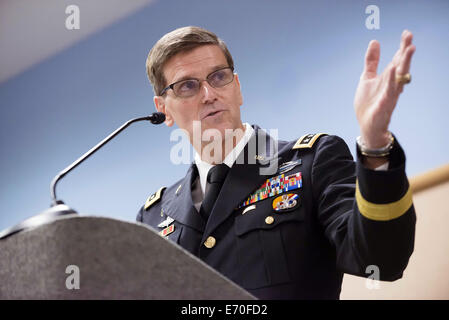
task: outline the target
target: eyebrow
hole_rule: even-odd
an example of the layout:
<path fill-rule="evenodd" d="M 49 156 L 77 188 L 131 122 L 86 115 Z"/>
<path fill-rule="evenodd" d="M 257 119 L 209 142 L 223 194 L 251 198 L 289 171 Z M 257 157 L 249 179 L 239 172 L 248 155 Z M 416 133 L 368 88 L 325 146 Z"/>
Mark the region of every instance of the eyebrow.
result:
<path fill-rule="evenodd" d="M 209 69 L 212 71 L 208 72 L 207 76 L 216 71 L 220 69 L 226 68 L 229 67 L 227 64 L 219 64 L 221 65 L 217 65 Z M 185 75 L 178 79 L 178 80 L 171 82 L 171 84 L 186 80 L 193 79 L 199 79 L 189 75 Z"/>

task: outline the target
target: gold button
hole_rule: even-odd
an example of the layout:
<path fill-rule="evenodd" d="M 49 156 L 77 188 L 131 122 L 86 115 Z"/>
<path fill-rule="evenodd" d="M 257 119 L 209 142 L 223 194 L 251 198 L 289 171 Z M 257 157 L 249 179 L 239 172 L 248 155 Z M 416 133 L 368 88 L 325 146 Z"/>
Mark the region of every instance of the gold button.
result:
<path fill-rule="evenodd" d="M 209 248 L 209 249 L 214 247 L 216 243 L 216 239 L 214 237 L 210 236 L 209 236 L 204 243 L 204 246 L 208 248 Z"/>
<path fill-rule="evenodd" d="M 268 224 L 272 224 L 274 222 L 274 218 L 271 216 L 267 216 L 265 220 L 265 223 Z"/>

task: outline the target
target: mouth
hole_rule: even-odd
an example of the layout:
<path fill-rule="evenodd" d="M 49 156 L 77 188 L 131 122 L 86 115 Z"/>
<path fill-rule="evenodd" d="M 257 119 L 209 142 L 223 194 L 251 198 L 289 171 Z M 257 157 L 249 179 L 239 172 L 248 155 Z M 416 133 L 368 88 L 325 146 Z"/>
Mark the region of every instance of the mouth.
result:
<path fill-rule="evenodd" d="M 208 118 L 212 118 L 218 116 L 224 112 L 226 110 L 214 110 L 216 111 L 212 111 L 206 114 L 203 118 L 203 120 Z"/>

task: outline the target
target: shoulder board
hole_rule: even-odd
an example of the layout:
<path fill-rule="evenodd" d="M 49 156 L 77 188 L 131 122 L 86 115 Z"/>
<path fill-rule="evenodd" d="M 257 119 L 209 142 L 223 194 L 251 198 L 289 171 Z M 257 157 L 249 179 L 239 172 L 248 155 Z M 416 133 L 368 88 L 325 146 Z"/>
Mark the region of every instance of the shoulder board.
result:
<path fill-rule="evenodd" d="M 318 138 L 324 135 L 328 135 L 324 133 L 318 133 L 316 134 L 309 134 L 305 135 L 298 139 L 292 149 L 308 149 L 312 148 L 312 147 Z"/>
<path fill-rule="evenodd" d="M 161 187 L 158 191 L 153 194 L 147 199 L 145 204 L 144 206 L 144 210 L 146 210 L 152 206 L 155 203 L 161 199 L 163 192 L 166 188 L 167 187 Z"/>

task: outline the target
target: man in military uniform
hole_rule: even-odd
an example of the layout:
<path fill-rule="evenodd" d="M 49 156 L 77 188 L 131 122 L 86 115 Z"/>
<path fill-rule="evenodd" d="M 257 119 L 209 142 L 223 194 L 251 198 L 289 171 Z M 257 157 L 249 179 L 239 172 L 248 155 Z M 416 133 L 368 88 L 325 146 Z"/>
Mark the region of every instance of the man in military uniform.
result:
<path fill-rule="evenodd" d="M 163 187 L 150 196 L 138 214 L 137 220 L 153 227 L 164 237 L 178 244 L 259 298 L 266 299 L 339 299 L 343 273 L 367 277 L 373 265 L 379 272 L 380 280 L 392 281 L 400 278 L 413 251 L 416 218 L 405 170 L 405 155 L 396 138 L 388 130 L 389 121 L 404 85 L 410 81 L 409 69 L 414 48 L 411 32 L 404 31 L 398 52 L 382 74 L 377 74 L 380 49 L 378 41 L 371 41 L 367 50 L 364 68 L 354 102 L 355 110 L 362 134 L 357 140 L 357 158 L 355 163 L 345 142 L 340 137 L 323 134 L 307 134 L 295 141 L 276 141 L 257 126 L 241 122 L 240 113 L 242 98 L 238 76 L 234 72 L 233 60 L 223 41 L 207 30 L 195 27 L 184 27 L 168 33 L 157 42 L 150 52 L 147 61 L 147 71 L 155 92 L 154 102 L 158 111 L 166 115 L 165 123 L 170 127 L 175 123 L 187 132 L 197 155 L 186 176 L 169 188 Z M 202 133 L 212 130 L 218 131 L 223 138 L 216 143 L 224 152 L 203 153 L 208 141 L 193 140 L 195 123 L 200 124 Z"/>

